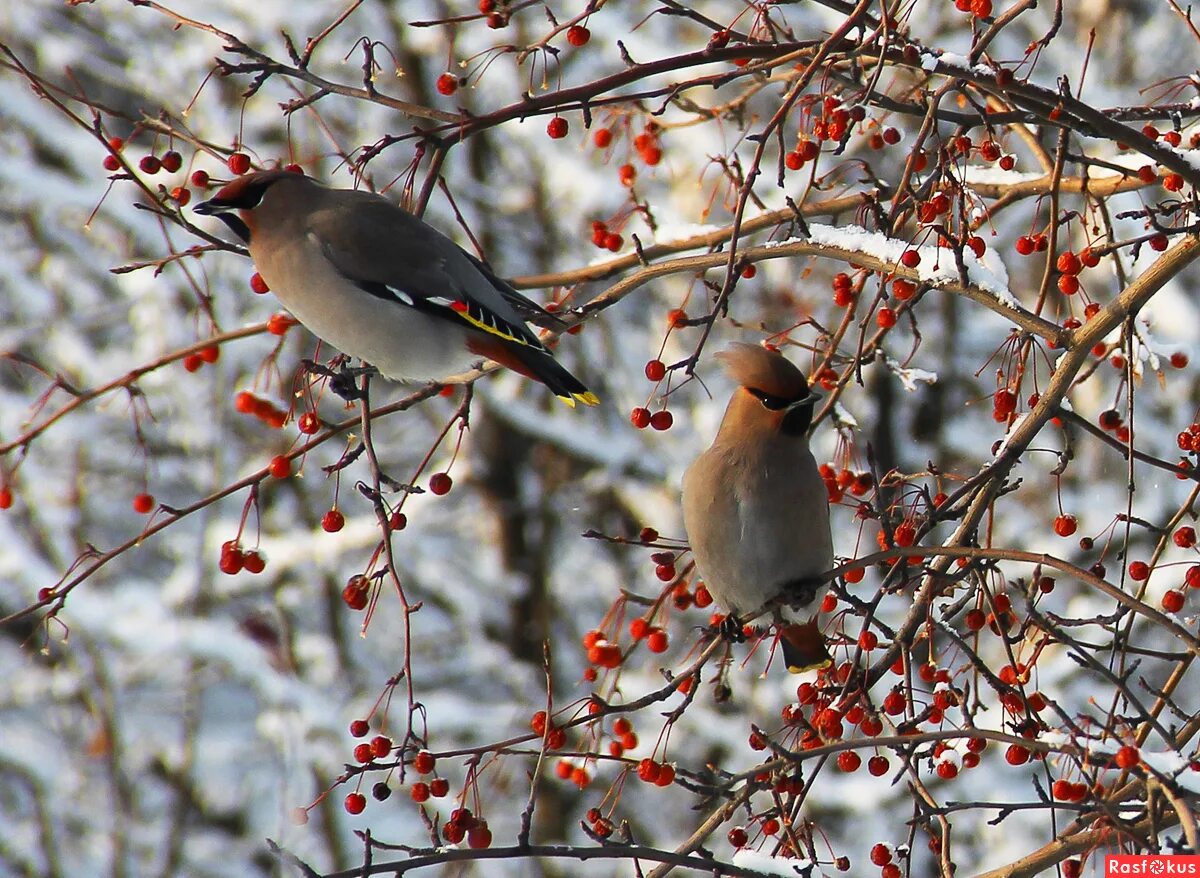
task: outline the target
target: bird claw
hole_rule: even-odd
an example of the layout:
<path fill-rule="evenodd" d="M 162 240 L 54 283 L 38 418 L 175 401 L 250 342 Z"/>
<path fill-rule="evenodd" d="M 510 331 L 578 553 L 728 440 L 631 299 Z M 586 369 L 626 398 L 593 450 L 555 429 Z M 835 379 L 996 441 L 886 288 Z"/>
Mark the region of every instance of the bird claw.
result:
<path fill-rule="evenodd" d="M 301 362 L 306 371 L 322 377 L 328 378 L 330 390 L 347 402 L 353 402 L 364 398 L 363 390 L 358 386 L 358 380 L 361 376 L 378 374 L 378 370 L 374 366 L 349 367 L 344 360 L 334 369 L 311 360 L 305 359 Z"/>
<path fill-rule="evenodd" d="M 734 614 L 730 613 L 723 619 L 718 628 L 718 633 L 727 640 L 733 643 L 743 643 L 746 639 L 743 623 Z"/>

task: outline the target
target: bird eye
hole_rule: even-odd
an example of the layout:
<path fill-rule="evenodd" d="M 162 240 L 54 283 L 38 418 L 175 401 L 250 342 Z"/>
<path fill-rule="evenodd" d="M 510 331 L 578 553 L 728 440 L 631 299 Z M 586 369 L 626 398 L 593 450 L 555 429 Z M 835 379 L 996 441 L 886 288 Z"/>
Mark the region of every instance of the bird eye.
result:
<path fill-rule="evenodd" d="M 792 401 L 778 396 L 772 395 L 756 389 L 748 388 L 750 392 L 762 403 L 765 408 L 774 411 L 778 411 L 783 409 L 790 405 Z"/>

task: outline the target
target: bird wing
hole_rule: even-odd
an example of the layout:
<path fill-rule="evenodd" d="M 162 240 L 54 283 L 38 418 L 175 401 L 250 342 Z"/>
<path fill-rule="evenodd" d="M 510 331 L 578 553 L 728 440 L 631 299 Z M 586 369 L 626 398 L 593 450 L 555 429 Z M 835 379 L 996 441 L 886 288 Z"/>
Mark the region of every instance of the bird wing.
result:
<path fill-rule="evenodd" d="M 503 282 L 447 237 L 382 197 L 367 193 L 356 193 L 351 197 L 312 212 L 306 223 L 306 233 L 314 239 L 334 267 L 349 280 L 369 294 L 460 324 L 464 323 L 505 341 L 544 351 L 545 347 L 525 324 L 511 302 L 537 306 Z"/>

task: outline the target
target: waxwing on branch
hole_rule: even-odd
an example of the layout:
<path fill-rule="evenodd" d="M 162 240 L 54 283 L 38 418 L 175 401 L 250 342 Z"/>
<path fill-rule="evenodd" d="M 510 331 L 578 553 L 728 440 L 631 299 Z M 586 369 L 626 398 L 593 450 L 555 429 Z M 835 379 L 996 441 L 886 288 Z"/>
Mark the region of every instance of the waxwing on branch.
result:
<path fill-rule="evenodd" d="M 485 357 L 540 382 L 568 404 L 596 404 L 599 399 L 559 363 L 532 332 L 519 312 L 552 318 L 447 237 L 382 196 L 363 191 L 327 188 L 304 175 L 276 169 L 238 177 L 195 208 L 198 213 L 217 216 L 246 243 L 260 275 L 284 306 L 311 332 L 346 354 L 358 357 L 394 380 L 436 380 L 465 369 Z"/>
<path fill-rule="evenodd" d="M 806 607 L 819 599 L 828 588 L 824 575 L 834 567 L 827 490 L 807 441 L 817 396 L 811 390 L 803 374 L 779 352 L 738 342 L 716 356 L 737 384 L 714 442 L 686 470 L 682 485 L 683 518 L 698 572 L 715 600 L 728 611 L 733 620 L 781 597 L 791 606 Z M 810 620 L 781 627 L 780 644 L 786 665 L 793 673 L 828 664 L 830 657 L 816 622 L 816 606 Z"/>

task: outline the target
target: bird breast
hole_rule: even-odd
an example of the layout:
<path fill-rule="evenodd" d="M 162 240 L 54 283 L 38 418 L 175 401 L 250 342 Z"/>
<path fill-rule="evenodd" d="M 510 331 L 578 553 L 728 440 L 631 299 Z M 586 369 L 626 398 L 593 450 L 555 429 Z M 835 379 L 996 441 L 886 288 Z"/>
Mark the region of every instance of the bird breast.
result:
<path fill-rule="evenodd" d="M 784 438 L 750 451 L 744 447 L 715 444 L 690 466 L 683 480 L 685 525 L 698 570 L 716 600 L 732 613 L 750 612 L 778 595 L 784 583 L 816 576 L 832 568 L 832 550 L 827 493 L 813 457 L 805 442 Z"/>

